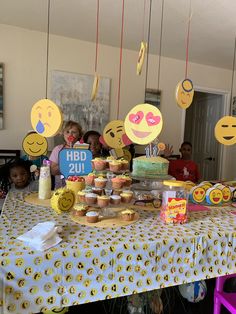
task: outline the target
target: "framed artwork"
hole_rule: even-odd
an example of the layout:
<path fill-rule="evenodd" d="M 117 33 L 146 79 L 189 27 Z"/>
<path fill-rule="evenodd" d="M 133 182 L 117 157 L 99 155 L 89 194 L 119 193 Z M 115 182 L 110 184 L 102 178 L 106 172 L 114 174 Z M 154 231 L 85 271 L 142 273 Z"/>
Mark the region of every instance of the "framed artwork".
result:
<path fill-rule="evenodd" d="M 51 98 L 57 105 L 61 107 L 63 114 L 63 120 L 65 121 L 72 120 L 80 123 L 84 132 L 91 130 L 96 130 L 102 134 L 103 129 L 109 120 L 110 94 L 110 78 L 100 77 L 98 90 L 96 99 L 91 102 L 91 95 L 94 77 L 93 75 L 79 74 L 54 70 L 52 71 L 51 92 Z"/>
<path fill-rule="evenodd" d="M 236 96 L 234 96 L 232 102 L 232 110 L 231 115 L 234 117 L 236 117 Z"/>
<path fill-rule="evenodd" d="M 0 63 L 0 129 L 3 129 L 3 113 L 4 103 L 3 92 L 4 76 L 4 67 L 3 63 Z"/>
<path fill-rule="evenodd" d="M 154 105 L 155 106 L 159 109 L 160 109 L 160 105 L 161 93 L 159 90 L 153 89 L 146 89 L 145 92 L 145 98 L 144 102 L 150 104 Z"/>

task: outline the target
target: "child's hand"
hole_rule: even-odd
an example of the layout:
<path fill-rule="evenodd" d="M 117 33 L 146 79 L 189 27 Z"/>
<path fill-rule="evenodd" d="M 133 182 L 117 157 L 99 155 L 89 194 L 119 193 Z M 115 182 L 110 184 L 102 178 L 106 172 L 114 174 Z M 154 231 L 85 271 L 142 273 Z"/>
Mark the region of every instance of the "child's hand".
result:
<path fill-rule="evenodd" d="M 168 158 L 170 156 L 173 154 L 173 145 L 170 146 L 169 144 L 166 144 L 164 152 L 164 157 Z"/>

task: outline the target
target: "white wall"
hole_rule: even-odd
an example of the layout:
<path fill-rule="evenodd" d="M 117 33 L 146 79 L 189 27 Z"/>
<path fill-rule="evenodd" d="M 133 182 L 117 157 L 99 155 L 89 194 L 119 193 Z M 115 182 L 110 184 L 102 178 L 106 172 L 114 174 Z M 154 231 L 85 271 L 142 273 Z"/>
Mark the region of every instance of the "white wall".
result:
<path fill-rule="evenodd" d="M 0 130 L 0 149 L 20 149 L 23 138 L 27 131 L 32 128 L 30 122 L 30 113 L 32 105 L 38 100 L 45 97 L 46 57 L 46 34 L 10 26 L 0 24 L 0 36 L 1 40 L 0 59 L 5 65 L 5 81 L 4 130 Z M 182 140 L 183 128 L 183 110 L 177 107 L 174 98 L 175 87 L 180 80 L 184 78 L 185 62 L 178 60 L 162 57 L 161 64 L 160 87 L 162 93 L 161 98 L 161 109 L 164 121 L 164 128 L 159 139 L 173 144 L 176 153 Z M 60 70 L 79 73 L 94 74 L 95 44 L 58 36 L 50 35 L 50 43 L 49 70 Z M 137 52 L 124 50 L 123 57 L 120 102 L 120 114 L 119 118 L 123 119 L 129 110 L 135 105 L 143 102 L 145 86 L 145 67 L 141 76 L 136 75 Z M 110 119 L 116 119 L 119 60 L 119 49 L 109 46 L 99 45 L 98 70 L 100 75 L 112 78 L 111 91 L 111 98 Z M 190 64 L 188 72 L 195 85 L 203 87 L 229 91 L 231 83 L 231 71 L 197 64 Z M 157 88 L 158 57 L 151 55 L 149 59 L 148 88 Z M 50 90 L 50 75 L 49 77 L 49 92 Z M 229 163 L 234 164 L 230 159 Z"/>

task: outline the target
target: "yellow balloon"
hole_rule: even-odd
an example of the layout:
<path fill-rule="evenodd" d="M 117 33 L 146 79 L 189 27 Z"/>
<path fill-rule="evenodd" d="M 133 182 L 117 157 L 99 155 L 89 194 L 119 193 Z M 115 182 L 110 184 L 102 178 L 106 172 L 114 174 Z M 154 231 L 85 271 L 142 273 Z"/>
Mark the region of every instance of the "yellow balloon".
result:
<path fill-rule="evenodd" d="M 46 138 L 42 136 L 35 132 L 33 132 L 31 133 L 27 134 L 23 140 L 22 147 L 24 151 L 27 155 L 35 157 L 40 156 L 47 153 L 48 144 Z"/>
<path fill-rule="evenodd" d="M 147 104 L 138 104 L 130 110 L 125 119 L 124 125 L 125 127 L 125 131 L 130 140 L 138 144 L 142 145 L 150 143 L 159 135 L 162 129 L 163 123 L 162 115 L 159 109 L 153 105 Z"/>
<path fill-rule="evenodd" d="M 39 134 L 45 137 L 51 137 L 57 134 L 60 130 L 62 125 L 63 119 L 62 114 L 60 109 L 55 103 L 48 99 L 42 99 L 40 100 L 34 104 L 31 110 L 31 123 L 34 130 Z"/>
<path fill-rule="evenodd" d="M 220 119 L 217 123 L 215 127 L 215 136 L 218 142 L 225 145 L 232 145 L 236 143 L 236 117 L 230 116 L 224 116 L 224 117 Z"/>
<path fill-rule="evenodd" d="M 193 84 L 191 80 L 190 79 L 186 79 L 184 80 L 179 82 L 176 87 L 176 93 L 175 95 L 177 104 L 183 109 L 187 109 L 191 104 L 193 100 L 194 93 Z"/>

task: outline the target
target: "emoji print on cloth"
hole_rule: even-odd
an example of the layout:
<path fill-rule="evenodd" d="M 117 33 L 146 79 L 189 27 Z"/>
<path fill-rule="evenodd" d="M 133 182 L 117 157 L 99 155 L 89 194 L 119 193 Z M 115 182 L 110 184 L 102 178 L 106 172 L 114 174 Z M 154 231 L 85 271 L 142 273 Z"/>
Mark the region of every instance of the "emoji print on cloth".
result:
<path fill-rule="evenodd" d="M 57 307 L 53 307 L 52 309 L 47 310 L 43 310 L 42 313 L 45 314 L 64 314 L 68 312 L 69 310 L 70 309 L 66 307 L 62 308 Z"/>
<path fill-rule="evenodd" d="M 151 143 L 160 133 L 162 129 L 163 123 L 162 115 L 159 109 L 152 105 L 148 104 L 138 104 L 130 110 L 125 119 L 124 126 L 125 124 L 125 130 L 128 137 L 135 143 L 143 145 Z"/>
<path fill-rule="evenodd" d="M 33 132 L 28 134 L 27 134 L 23 140 L 22 147 L 24 151 L 27 155 L 35 157 L 43 155 L 47 153 L 48 145 L 46 138 L 42 136 L 35 132 Z"/>
<path fill-rule="evenodd" d="M 103 143 L 105 142 L 109 147 L 114 148 L 122 148 L 132 143 L 130 139 L 127 136 L 125 132 L 124 123 L 122 120 L 112 120 L 112 121 L 108 123 L 105 127 L 103 131 L 103 137 L 100 137 L 100 142 Z"/>
<path fill-rule="evenodd" d="M 179 82 L 176 87 L 176 91 L 175 96 L 177 104 L 183 109 L 187 109 L 191 104 L 193 100 L 194 93 L 193 84 L 191 80 L 189 79 L 184 79 L 184 80 Z"/>
<path fill-rule="evenodd" d="M 60 130 L 62 125 L 63 119 L 62 114 L 60 109 L 55 103 L 48 99 L 42 99 L 40 100 L 34 104 L 31 110 L 31 123 L 34 130 L 39 134 L 45 137 L 51 137 L 56 135 Z"/>
<path fill-rule="evenodd" d="M 215 130 L 214 129 L 215 136 L 217 141 L 224 145 L 231 145 L 236 144 L 236 117 L 230 116 L 224 116 L 216 123 Z"/>

